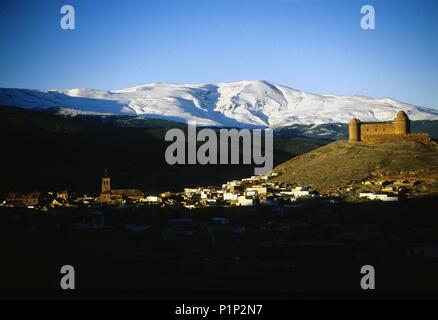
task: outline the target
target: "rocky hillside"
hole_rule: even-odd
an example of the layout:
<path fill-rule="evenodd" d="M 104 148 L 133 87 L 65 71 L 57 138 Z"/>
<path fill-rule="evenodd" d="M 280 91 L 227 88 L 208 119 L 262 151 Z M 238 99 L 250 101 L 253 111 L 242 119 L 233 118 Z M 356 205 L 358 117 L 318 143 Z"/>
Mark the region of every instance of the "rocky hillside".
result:
<path fill-rule="evenodd" d="M 412 142 L 392 142 L 374 145 L 352 144 L 347 141 L 337 141 L 290 160 L 278 166 L 273 170 L 279 174 L 276 180 L 299 185 L 307 185 L 321 192 L 333 194 L 338 194 L 348 197 L 352 197 L 363 191 L 379 191 L 370 189 L 362 184 L 367 181 L 402 180 L 417 181 L 418 185 L 411 190 L 411 196 L 433 195 L 438 193 L 438 144 L 434 142 L 427 144 Z"/>

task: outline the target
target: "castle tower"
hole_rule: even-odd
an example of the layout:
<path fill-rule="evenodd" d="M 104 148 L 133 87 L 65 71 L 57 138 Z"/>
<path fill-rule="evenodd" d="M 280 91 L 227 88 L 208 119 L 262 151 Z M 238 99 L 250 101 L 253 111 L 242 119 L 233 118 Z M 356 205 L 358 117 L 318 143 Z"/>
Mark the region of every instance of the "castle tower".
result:
<path fill-rule="evenodd" d="M 394 122 L 395 132 L 395 134 L 402 134 L 404 135 L 410 133 L 410 121 L 408 117 L 405 112 L 401 111 L 399 112 L 398 112 Z"/>
<path fill-rule="evenodd" d="M 361 140 L 360 127 L 360 122 L 358 119 L 354 118 L 350 121 L 349 126 L 349 141 L 352 142 L 358 142 Z"/>
<path fill-rule="evenodd" d="M 109 192 L 111 189 L 111 184 L 110 180 L 111 180 L 109 176 L 106 167 L 105 169 L 104 176 L 102 178 L 102 182 L 101 187 L 102 193 Z"/>

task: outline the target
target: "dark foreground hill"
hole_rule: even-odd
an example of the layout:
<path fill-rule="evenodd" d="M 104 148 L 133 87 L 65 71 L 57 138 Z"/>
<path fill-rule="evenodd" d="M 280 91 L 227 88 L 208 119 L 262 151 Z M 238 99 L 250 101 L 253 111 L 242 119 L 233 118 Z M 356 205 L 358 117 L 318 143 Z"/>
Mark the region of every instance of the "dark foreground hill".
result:
<path fill-rule="evenodd" d="M 299 185 L 307 185 L 322 192 L 348 194 L 350 189 L 357 189 L 362 186 L 362 182 L 382 180 L 399 180 L 404 179 L 412 181 L 418 181 L 419 185 L 413 190 L 413 195 L 430 195 L 438 193 L 438 144 L 434 142 L 426 144 L 414 142 L 390 142 L 376 145 L 352 144 L 347 141 L 337 141 L 290 160 L 273 169 L 280 174 L 277 180 Z"/>

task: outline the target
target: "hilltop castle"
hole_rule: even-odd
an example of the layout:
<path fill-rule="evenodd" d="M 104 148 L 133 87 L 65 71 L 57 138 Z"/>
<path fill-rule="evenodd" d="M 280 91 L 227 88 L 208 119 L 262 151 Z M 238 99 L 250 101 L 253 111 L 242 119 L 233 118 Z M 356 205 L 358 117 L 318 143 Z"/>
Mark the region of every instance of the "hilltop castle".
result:
<path fill-rule="evenodd" d="M 378 143 L 390 141 L 405 140 L 409 141 L 426 142 L 424 143 L 431 142 L 428 133 L 411 133 L 411 124 L 409 119 L 405 112 L 401 111 L 397 113 L 394 121 L 386 122 L 362 122 L 358 119 L 354 118 L 349 123 L 349 142 Z"/>

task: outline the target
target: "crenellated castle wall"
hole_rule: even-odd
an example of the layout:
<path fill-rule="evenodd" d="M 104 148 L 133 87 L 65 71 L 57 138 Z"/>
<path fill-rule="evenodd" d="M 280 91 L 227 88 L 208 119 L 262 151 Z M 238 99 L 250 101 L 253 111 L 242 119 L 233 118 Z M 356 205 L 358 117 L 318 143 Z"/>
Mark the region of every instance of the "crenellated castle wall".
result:
<path fill-rule="evenodd" d="M 373 136 L 390 135 L 395 134 L 395 127 L 393 123 L 391 122 L 386 122 L 384 123 L 361 123 L 360 127 L 361 135 L 362 137 L 366 135 L 367 136 Z"/>
<path fill-rule="evenodd" d="M 429 143 L 431 140 L 428 134 L 426 133 L 411 133 L 409 134 L 392 134 L 376 135 L 378 134 L 372 135 L 362 135 L 361 140 L 363 143 L 374 144 L 387 142 L 394 141 L 412 141 L 425 143 Z"/>

